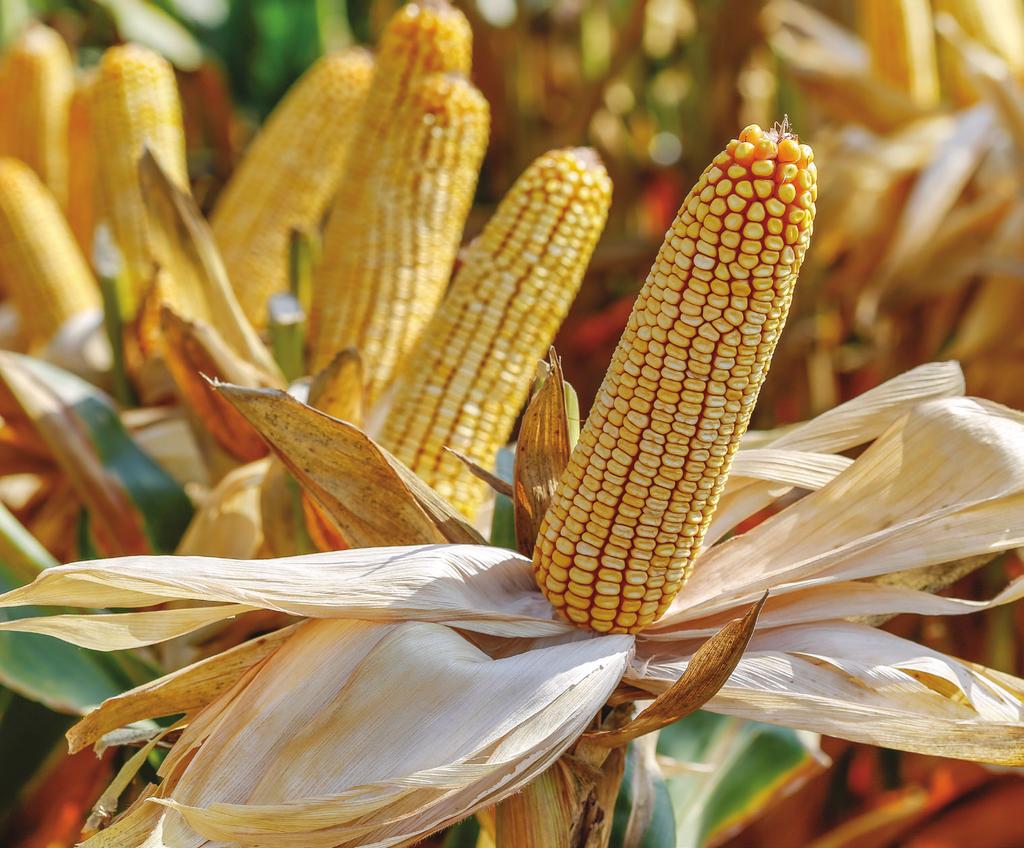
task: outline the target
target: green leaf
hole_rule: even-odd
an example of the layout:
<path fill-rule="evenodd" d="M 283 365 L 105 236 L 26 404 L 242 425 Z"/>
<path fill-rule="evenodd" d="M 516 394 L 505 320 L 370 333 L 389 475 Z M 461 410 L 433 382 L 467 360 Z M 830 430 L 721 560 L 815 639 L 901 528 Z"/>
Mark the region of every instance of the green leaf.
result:
<path fill-rule="evenodd" d="M 516 537 L 514 523 L 514 507 L 511 499 L 504 495 L 496 494 L 490 537 L 490 545 L 515 550 L 516 546 Z M 507 446 L 499 450 L 496 462 L 496 472 L 499 477 L 507 482 L 512 482 L 514 463 L 514 448 Z"/>
<path fill-rule="evenodd" d="M 672 802 L 667 785 L 659 771 L 645 763 L 641 746 L 634 742 L 628 746 L 625 769 L 618 797 L 616 801 L 612 831 L 608 848 L 676 848 L 676 826 Z M 631 835 L 631 840 L 626 840 L 631 817 L 643 816 L 645 822 Z M 633 810 L 639 804 L 641 809 Z"/>
<path fill-rule="evenodd" d="M 95 387 L 76 376 L 40 360 L 5 352 L 0 359 L 0 377 L 48 445 L 89 509 L 91 495 L 105 485 L 111 494 L 103 503 L 114 504 L 126 496 L 130 508 L 117 515 L 109 514 L 102 517 L 108 524 L 120 522 L 120 538 L 128 539 L 130 531 L 138 529 L 145 538 L 144 550 L 131 550 L 124 553 L 172 553 L 192 516 L 192 504 L 181 485 L 137 445 L 125 428 L 109 397 Z M 106 474 L 97 476 L 89 458 L 82 455 L 86 445 Z M 100 539 L 103 535 L 96 532 L 97 515 L 90 517 L 94 537 Z"/>
<path fill-rule="evenodd" d="M 474 817 L 470 817 L 449 829 L 442 844 L 442 848 L 475 848 L 478 842 L 480 830 L 479 824 Z"/>
<path fill-rule="evenodd" d="M 659 738 L 658 753 L 678 761 L 680 772 L 665 779 L 675 812 L 678 848 L 700 848 L 741 827 L 783 794 L 824 766 L 826 758 L 814 747 L 809 747 L 798 733 L 790 729 L 699 711 L 662 730 Z M 686 773 L 686 764 L 697 764 L 690 773 Z"/>
<path fill-rule="evenodd" d="M 93 0 L 110 14 L 122 39 L 140 43 L 161 54 L 181 70 L 188 71 L 195 70 L 202 62 L 203 56 L 202 47 L 185 26 L 158 6 L 145 0 Z"/>
<path fill-rule="evenodd" d="M 62 736 L 71 722 L 69 718 L 52 712 L 40 705 L 0 689 L 0 698 L 5 705 L 0 715 L 0 760 L 4 765 L 0 772 L 0 821 L 12 811 L 22 791 L 55 750 L 66 749 Z"/>
<path fill-rule="evenodd" d="M 0 683 L 27 699 L 38 702 L 58 713 L 82 714 L 105 699 L 157 676 L 158 670 L 127 653 L 110 654 L 82 649 L 51 637 L 36 634 L 0 633 Z M 40 571 L 56 563 L 4 506 L 0 505 L 0 593 L 25 584 Z M 0 621 L 54 613 L 54 611 L 35 607 L 0 610 Z M 14 566 L 9 558 L 12 551 L 17 555 Z"/>

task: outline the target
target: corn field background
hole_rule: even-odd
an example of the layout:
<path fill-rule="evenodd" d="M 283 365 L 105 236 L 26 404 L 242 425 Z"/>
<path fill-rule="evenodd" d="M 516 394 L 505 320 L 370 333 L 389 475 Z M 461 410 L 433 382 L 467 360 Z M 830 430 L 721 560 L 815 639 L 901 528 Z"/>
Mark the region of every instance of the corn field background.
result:
<path fill-rule="evenodd" d="M 357 268 L 359 229 L 332 237 L 331 220 L 279 235 L 281 260 L 265 281 L 242 245 L 232 254 L 228 206 L 292 215 L 302 197 L 318 194 L 321 212 L 336 196 L 382 232 L 397 213 L 342 185 L 303 177 L 280 149 L 262 151 L 244 192 L 229 194 L 260 129 L 304 73 L 326 54 L 347 56 L 332 90 L 309 93 L 302 109 L 320 116 L 309 137 L 343 144 L 349 101 L 371 84 L 369 58 L 348 48 L 378 44 L 402 4 L 388 0 L 0 0 L 0 356 L 0 590 L 15 590 L 55 564 L 122 556 L 199 555 L 248 560 L 390 544 L 490 541 L 527 554 L 546 526 L 535 510 L 527 534 L 511 517 L 519 473 L 502 429 L 459 448 L 482 472 L 448 483 L 463 466 L 438 443 L 427 471 L 415 416 L 431 396 L 431 374 L 454 382 L 443 356 L 401 336 L 434 329 L 444 288 L 469 314 L 493 267 L 517 269 L 528 247 L 487 249 L 489 228 L 508 236 L 523 216 L 502 200 L 564 179 L 589 190 L 564 201 L 592 217 L 563 235 L 587 257 L 562 300 L 545 294 L 576 272 L 553 260 L 536 292 L 558 355 L 505 398 L 498 388 L 516 360 L 491 341 L 476 367 L 494 375 L 463 402 L 509 423 L 532 449 L 530 415 L 557 394 L 575 443 L 650 267 L 684 197 L 731 138 L 784 121 L 811 147 L 818 172 L 815 235 L 750 427 L 764 443 L 919 366 L 957 360 L 969 395 L 1024 409 L 1024 2 L 1008 0 L 455 0 L 473 32 L 471 83 L 451 75 L 415 95 L 457 141 L 437 207 L 457 232 L 422 261 L 443 271 L 440 287 L 399 311 L 391 300 L 364 304 L 363 327 L 380 320 L 380 336 L 361 336 L 359 355 L 339 356 L 334 330 L 351 318 L 326 281 L 334 267 L 370 286 L 383 266 Z M 607 845 L 856 848 L 1024 845 L 1024 777 L 1018 768 L 905 751 L 700 709 L 661 729 L 656 743 L 623 748 L 622 778 L 607 804 Z M 170 745 L 127 728 L 69 755 L 65 733 L 89 708 L 169 672 L 292 626 L 305 611 L 254 603 L 233 619 L 196 625 L 163 645 L 107 653 L 33 633 L 0 633 L 0 846 L 62 848 L 100 831 L 152 782 Z M 172 156 L 154 139 L 124 181 L 143 185 L 135 216 L 155 221 L 152 251 L 176 258 L 158 271 L 98 223 L 88 201 L 114 147 L 76 107 L 79 90 L 115 78 L 108 47 L 141 44 L 174 69 L 147 81 L 146 94 L 176 85 L 182 104 L 184 146 Z M 1024 676 L 1024 607 L 989 606 L 974 615 L 840 615 L 1005 675 Z M 42 23 L 70 49 L 76 82 L 63 93 L 63 165 L 31 160 L 22 138 L 41 118 L 14 54 Z M 381 443 L 450 503 L 443 510 L 350 432 L 349 454 L 320 468 L 336 432 L 286 405 L 262 407 L 270 393 L 317 371 L 300 405 L 372 429 L 371 407 L 382 397 L 403 412 L 379 425 Z M 994 543 L 970 558 L 957 553 L 944 573 L 922 568 L 914 589 L 985 602 L 1024 573 L 1020 552 Z M 514 841 L 493 841 L 501 805 L 407 843 L 440 848 L 510 848 Z M 343 527 L 325 503 L 346 493 L 384 515 L 402 480 L 418 497 L 414 535 L 401 505 L 385 531 L 355 522 Z M 60 266 L 55 289 L 26 291 L 13 286 L 21 245 L 39 242 L 33 256 L 62 252 L 62 237 L 85 260 Z M 228 269 L 252 281 L 253 301 L 217 301 L 204 219 L 209 220 Z M 372 124 L 383 158 L 423 139 L 395 106 Z M 800 501 L 792 486 L 732 528 L 739 535 Z M 391 388 L 400 349 L 421 363 L 422 392 Z M 916 491 L 948 477 L 957 454 L 914 469 Z M 68 225 L 56 236 L 32 184 L 50 189 Z M 72 609 L 53 598 L 27 610 L 0 609 L 0 621 Z M 839 463 L 859 458 L 864 441 L 833 450 Z M 77 331 L 64 321 L 90 311 L 105 316 Z M 953 683 L 930 679 L 926 685 L 956 702 Z M 153 610 L 173 610 L 186 602 L 168 592 Z M 630 830 L 638 806 L 648 818 L 643 835 Z M 130 601 L 81 605 L 125 613 Z M 201 374 L 239 390 L 216 395 Z M 272 174 L 296 169 L 269 197 Z M 464 344 L 454 324 L 444 327 L 449 345 Z M 34 215 L 23 232 L 1 221 Z M 334 484 L 367 473 L 364 489 Z M 308 444 L 288 437 L 308 426 Z M 792 153 L 805 173 L 808 153 Z"/>

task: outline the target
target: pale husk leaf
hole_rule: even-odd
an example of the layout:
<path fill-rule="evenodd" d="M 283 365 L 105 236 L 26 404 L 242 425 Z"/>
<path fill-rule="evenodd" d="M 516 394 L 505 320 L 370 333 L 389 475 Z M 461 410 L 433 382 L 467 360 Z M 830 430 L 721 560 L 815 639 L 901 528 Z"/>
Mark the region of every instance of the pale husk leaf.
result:
<path fill-rule="evenodd" d="M 529 560 L 512 552 L 487 546 L 427 545 L 403 548 L 356 549 L 266 560 L 237 560 L 197 557 L 134 557 L 97 560 L 46 569 L 33 583 L 0 596 L 0 607 L 30 604 L 105 607 L 144 607 L 168 601 L 208 601 L 251 606 L 315 618 L 363 619 L 375 621 L 415 620 L 439 622 L 478 632 L 504 636 L 540 637 L 580 632 L 557 618 L 552 607 L 535 588 Z"/>
<path fill-rule="evenodd" d="M 886 632 L 848 621 L 785 627 L 757 633 L 729 681 L 707 705 L 713 711 L 810 730 L 855 741 L 922 753 L 1010 765 L 1024 765 L 1024 705 L 1020 697 L 1024 681 L 995 675 Z M 687 662 L 652 659 L 630 682 L 656 693 L 672 683 L 685 668 Z"/>
<path fill-rule="evenodd" d="M 272 846 L 338 846 L 395 845 L 429 833 L 513 792 L 557 758 L 582 731 L 623 675 L 632 646 L 631 637 L 599 637 L 493 661 L 447 627 L 429 624 L 374 625 L 363 622 L 309 622 L 261 666 L 245 686 L 226 694 L 194 757 L 188 763 L 173 754 L 164 765 L 166 803 L 171 809 L 151 846 L 202 845 L 202 838 Z M 141 804 L 131 814 L 147 815 Z"/>

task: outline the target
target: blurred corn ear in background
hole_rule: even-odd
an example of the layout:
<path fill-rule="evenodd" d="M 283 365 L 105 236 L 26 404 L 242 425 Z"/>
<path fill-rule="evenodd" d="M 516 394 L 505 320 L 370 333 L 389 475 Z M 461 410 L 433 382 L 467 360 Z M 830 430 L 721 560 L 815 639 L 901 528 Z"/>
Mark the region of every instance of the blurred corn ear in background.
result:
<path fill-rule="evenodd" d="M 797 277 L 811 235 L 817 189 L 813 152 L 782 128 L 767 132 L 750 125 L 709 165 L 683 203 L 630 314 L 629 320 L 540 530 L 533 563 L 539 587 L 566 619 L 601 632 L 634 632 L 662 616 L 689 575 L 751 415 L 788 313 Z"/>
<path fill-rule="evenodd" d="M 0 63 L 0 155 L 16 157 L 31 167 L 62 205 L 66 200 L 68 188 L 68 151 L 67 147 L 68 107 L 74 83 L 73 65 L 69 50 L 62 37 L 55 31 L 41 24 L 32 24 L 6 50 Z"/>
<path fill-rule="evenodd" d="M 54 197 L 27 165 L 13 158 L 1 158 L 0 163 L 0 287 L 16 305 L 31 345 L 40 345 L 50 341 L 67 320 L 82 312 L 100 307 L 99 289 Z"/>
<path fill-rule="evenodd" d="M 934 0 L 935 13 L 948 13 L 953 17 L 968 37 L 1005 62 L 1011 71 L 1019 77 L 1024 73 L 1024 8 L 1018 0 Z M 969 105 L 978 99 L 978 90 L 950 45 L 942 43 L 943 69 L 946 83 L 953 101 L 957 106 Z"/>
<path fill-rule="evenodd" d="M 268 298 L 288 289 L 289 238 L 291 230 L 308 231 L 318 227 L 337 186 L 360 119 L 362 106 L 373 74 L 373 58 L 365 49 L 353 48 L 322 57 L 294 84 L 256 136 L 217 202 L 210 222 L 229 276 L 246 317 L 256 327 L 266 326 Z"/>
<path fill-rule="evenodd" d="M 591 149 L 566 149 L 549 152 L 535 161 L 513 185 L 482 232 L 465 251 L 451 288 L 404 365 L 381 438 L 382 444 L 463 513 L 472 518 L 484 499 L 486 488 L 447 447 L 454 449 L 490 470 L 499 449 L 507 440 L 527 395 L 538 360 L 543 358 L 577 293 L 605 222 L 611 200 L 611 183 L 600 159 Z"/>
<path fill-rule="evenodd" d="M 98 165 L 95 144 L 93 101 L 97 75 L 94 68 L 78 76 L 70 103 L 67 138 L 68 160 L 68 192 L 66 211 L 68 222 L 84 255 L 91 256 L 94 231 L 98 216 L 96 171 Z"/>
<path fill-rule="evenodd" d="M 314 282 L 312 318 L 312 368 L 319 370 L 341 349 L 354 346 L 362 357 L 368 402 L 373 403 L 392 381 L 398 367 L 415 344 L 447 288 L 487 142 L 489 123 L 488 103 L 467 79 L 449 74 L 433 74 L 419 79 L 393 115 L 393 125 L 350 206 L 336 205 L 324 236 L 324 254 Z M 344 187 L 339 196 L 348 196 Z"/>
<path fill-rule="evenodd" d="M 382 273 L 392 274 L 403 262 L 395 252 L 401 238 L 421 245 L 406 254 L 406 265 L 417 250 L 433 264 L 435 277 L 427 281 L 422 274 L 409 268 L 422 282 L 405 281 L 405 289 L 422 295 L 419 308 L 428 319 L 444 290 L 472 196 L 488 132 L 488 105 L 468 83 L 439 77 L 424 85 L 424 78 L 436 74 L 467 74 L 470 66 L 472 34 L 465 16 L 444 0 L 406 4 L 391 17 L 381 36 L 374 76 L 325 231 L 323 257 L 315 277 L 311 311 L 311 367 L 320 370 L 344 347 L 357 346 L 366 367 L 370 401 L 381 391 L 422 326 L 411 328 L 414 336 L 389 347 L 400 355 L 394 362 L 375 362 L 363 342 L 378 335 L 382 328 L 366 326 L 369 308 L 388 310 L 375 286 L 394 283 L 380 278 Z M 418 181 L 411 171 L 422 168 L 425 174 L 417 209 L 397 207 L 399 215 L 416 215 L 400 222 L 390 215 L 367 216 L 385 193 L 395 198 L 403 178 L 409 186 Z M 430 233 L 432 260 L 420 236 Z M 412 304 L 398 303 L 396 319 Z M 451 188 L 437 195 L 435 180 Z M 447 209 L 427 202 L 448 201 Z M 415 134 L 422 149 L 412 149 Z"/>
<path fill-rule="evenodd" d="M 861 0 L 857 5 L 861 32 L 869 52 L 872 74 L 908 96 L 917 105 L 924 108 L 936 107 L 940 98 L 940 90 L 933 21 L 929 0 Z"/>
<path fill-rule="evenodd" d="M 181 107 L 173 68 L 167 61 L 149 49 L 133 44 L 108 48 L 100 61 L 93 100 L 95 139 L 100 206 L 124 260 L 124 289 L 120 295 L 125 316 L 131 316 L 150 281 L 158 248 L 148 226 L 137 167 L 144 148 L 149 147 L 173 182 L 185 192 L 189 190 Z"/>

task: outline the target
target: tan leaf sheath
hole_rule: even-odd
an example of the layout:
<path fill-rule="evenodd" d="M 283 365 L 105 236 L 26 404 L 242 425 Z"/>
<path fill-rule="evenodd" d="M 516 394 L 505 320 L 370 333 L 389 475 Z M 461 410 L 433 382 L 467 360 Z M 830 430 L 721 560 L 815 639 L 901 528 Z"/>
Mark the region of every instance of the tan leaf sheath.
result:
<path fill-rule="evenodd" d="M 787 314 L 797 276 L 811 234 L 816 190 L 812 151 L 781 128 L 768 132 L 750 125 L 715 158 L 684 201 L 635 304 L 608 371 L 542 525 L 534 553 L 534 572 L 541 590 L 564 617 L 580 626 L 604 632 L 635 632 L 660 616 L 686 581 L 726 480 L 732 457 L 745 430 Z"/>

